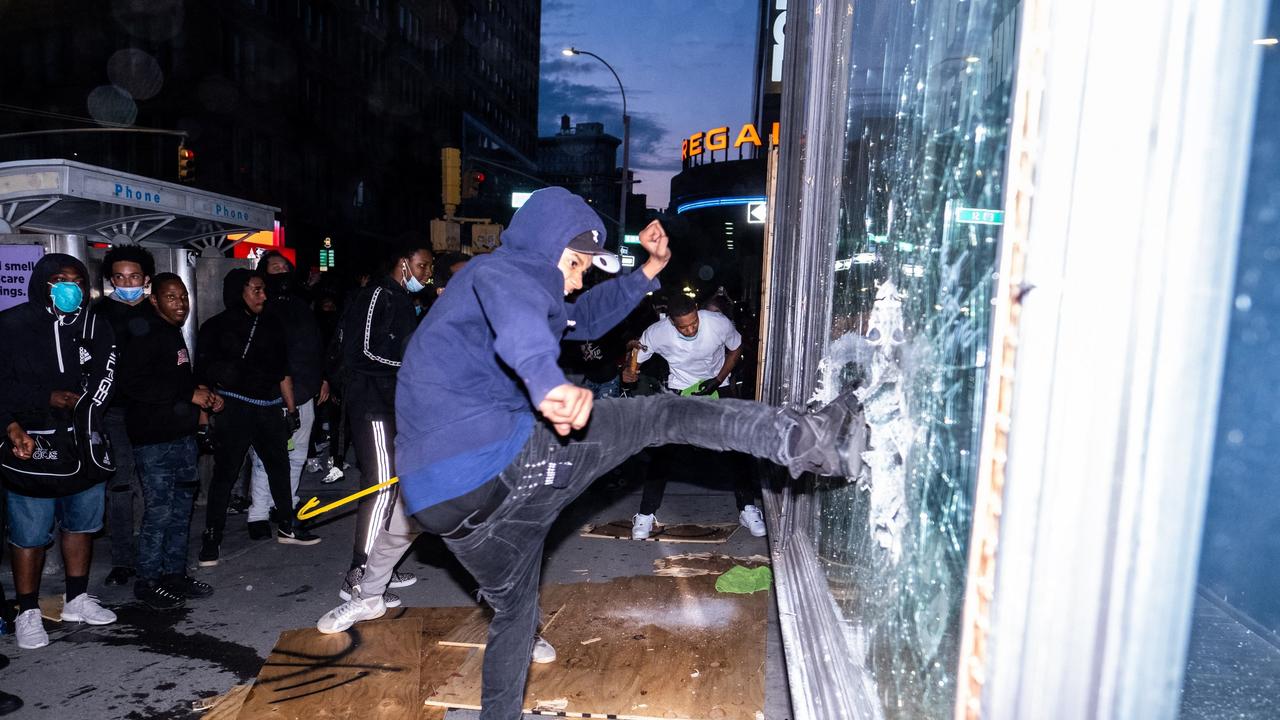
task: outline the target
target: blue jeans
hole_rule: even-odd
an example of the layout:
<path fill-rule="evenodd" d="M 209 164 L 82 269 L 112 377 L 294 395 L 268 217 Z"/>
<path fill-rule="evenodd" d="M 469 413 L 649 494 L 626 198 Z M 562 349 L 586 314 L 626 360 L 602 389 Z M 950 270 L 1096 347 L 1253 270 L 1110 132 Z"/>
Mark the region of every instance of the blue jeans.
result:
<path fill-rule="evenodd" d="M 134 455 L 140 476 L 145 505 L 138 540 L 137 570 L 140 581 L 156 581 L 168 575 L 185 575 L 189 531 L 195 491 L 198 485 L 197 466 L 197 448 L 194 435 L 173 441 L 134 447 Z"/>
<path fill-rule="evenodd" d="M 599 383 L 584 379 L 582 385 L 587 389 L 591 390 L 593 394 L 593 399 L 616 398 L 621 397 L 621 379 L 618 375 L 610 380 Z"/>
<path fill-rule="evenodd" d="M 18 548 L 35 548 L 47 546 L 52 540 L 52 533 L 55 517 L 63 533 L 94 533 L 102 528 L 105 483 L 100 483 L 73 495 L 56 498 L 41 498 L 24 496 L 12 491 L 8 493 L 7 511 L 9 542 Z"/>
<path fill-rule="evenodd" d="M 644 448 L 668 444 L 685 444 L 712 450 L 741 452 L 786 465 L 786 442 L 797 421 L 795 412 L 748 401 L 683 398 L 664 394 L 633 399 L 604 399 L 594 406 L 587 429 L 562 439 L 540 421 L 518 456 L 496 479 L 507 487 L 507 495 L 498 507 L 476 524 L 464 519 L 458 528 L 434 527 L 429 508 L 415 515 L 427 531 L 446 535 L 445 543 L 479 584 L 481 595 L 494 611 L 483 661 L 481 720 L 519 719 L 539 612 L 538 595 L 544 542 L 550 528 L 564 508 L 604 474 Z"/>

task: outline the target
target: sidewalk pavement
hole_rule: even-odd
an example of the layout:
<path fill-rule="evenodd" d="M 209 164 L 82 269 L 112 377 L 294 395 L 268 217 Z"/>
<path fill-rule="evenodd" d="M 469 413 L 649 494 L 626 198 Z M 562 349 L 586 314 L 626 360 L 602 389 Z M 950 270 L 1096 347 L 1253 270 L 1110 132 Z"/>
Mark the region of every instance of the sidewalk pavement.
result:
<path fill-rule="evenodd" d="M 355 517 L 352 511 L 335 511 L 318 519 L 312 530 L 324 539 L 319 545 L 302 547 L 248 539 L 244 515 L 229 517 L 219 566 L 193 569 L 190 573 L 217 588 L 212 598 L 190 601 L 184 610 L 153 612 L 132 597 L 132 586 L 106 588 L 102 583 L 109 569 L 106 537 L 97 540 L 89 590 L 120 616 L 116 624 L 105 626 L 48 623 L 51 645 L 35 651 L 19 650 L 12 635 L 0 636 L 0 651 L 13 661 L 0 674 L 0 689 L 21 696 L 27 705 L 12 718 L 88 718 L 132 720 L 173 720 L 200 717 L 190 710 L 192 700 L 221 693 L 255 677 L 282 630 L 313 625 L 322 614 L 340 602 L 336 592 L 349 562 Z M 708 550 L 733 555 L 769 554 L 765 538 L 754 538 L 742 529 L 722 546 L 605 540 L 578 537 L 582 525 L 632 516 L 639 504 L 639 487 L 628 487 L 605 477 L 565 512 L 549 536 L 543 584 L 609 580 L 614 577 L 651 574 L 655 557 Z M 408 606 L 464 606 L 474 604 L 474 584 L 437 538 L 424 535 L 399 569 L 417 573 L 419 583 L 395 591 Z M 731 489 L 672 480 L 658 516 L 663 523 L 737 521 Z M 775 604 L 771 602 L 767 644 L 765 717 L 776 720 L 791 717 Z M 335 499 L 358 489 L 358 471 L 352 468 L 342 482 L 321 486 L 317 476 L 304 476 L 299 496 Z M 190 558 L 194 566 L 204 508 L 196 507 Z M 62 592 L 61 576 L 43 578 L 42 596 Z M 6 561 L 0 579 L 12 599 L 11 571 Z M 450 720 L 476 718 L 475 712 L 450 711 Z"/>

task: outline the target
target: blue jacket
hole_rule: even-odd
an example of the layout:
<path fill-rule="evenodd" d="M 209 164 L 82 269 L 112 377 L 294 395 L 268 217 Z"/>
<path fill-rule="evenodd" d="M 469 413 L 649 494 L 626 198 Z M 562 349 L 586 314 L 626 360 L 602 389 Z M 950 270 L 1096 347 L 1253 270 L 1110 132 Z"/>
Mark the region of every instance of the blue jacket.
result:
<path fill-rule="evenodd" d="M 561 339 L 597 339 L 623 320 L 648 292 L 660 286 L 639 271 L 600 283 L 569 304 L 564 301 L 564 277 L 557 264 L 570 239 L 589 230 L 606 233 L 599 218 L 584 201 L 560 187 L 536 191 L 516 214 L 498 250 L 470 261 L 451 281 L 411 339 L 396 384 L 396 465 L 408 512 L 412 513 L 467 493 L 498 474 L 515 458 L 532 431 L 538 406 L 552 388 L 568 382 L 557 363 Z"/>

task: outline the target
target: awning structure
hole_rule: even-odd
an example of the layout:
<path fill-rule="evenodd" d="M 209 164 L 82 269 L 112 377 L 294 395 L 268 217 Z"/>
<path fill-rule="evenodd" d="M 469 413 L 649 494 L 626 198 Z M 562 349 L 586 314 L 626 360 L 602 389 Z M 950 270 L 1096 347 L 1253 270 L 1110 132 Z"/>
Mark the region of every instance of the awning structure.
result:
<path fill-rule="evenodd" d="M 136 175 L 62 159 L 0 162 L 0 233 L 77 234 L 110 243 L 220 251 L 234 244 L 227 235 L 273 229 L 277 208 Z"/>

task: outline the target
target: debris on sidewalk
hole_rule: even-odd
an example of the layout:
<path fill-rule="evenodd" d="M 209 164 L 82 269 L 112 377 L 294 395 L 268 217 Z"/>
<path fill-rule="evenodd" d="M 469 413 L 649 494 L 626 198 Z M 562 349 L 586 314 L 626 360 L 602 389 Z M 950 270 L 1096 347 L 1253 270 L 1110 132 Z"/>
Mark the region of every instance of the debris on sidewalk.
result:
<path fill-rule="evenodd" d="M 772 582 L 772 573 L 770 568 L 766 566 L 751 568 L 735 566 L 717 578 L 715 587 L 718 592 L 725 593 L 749 594 L 768 589 Z"/>

